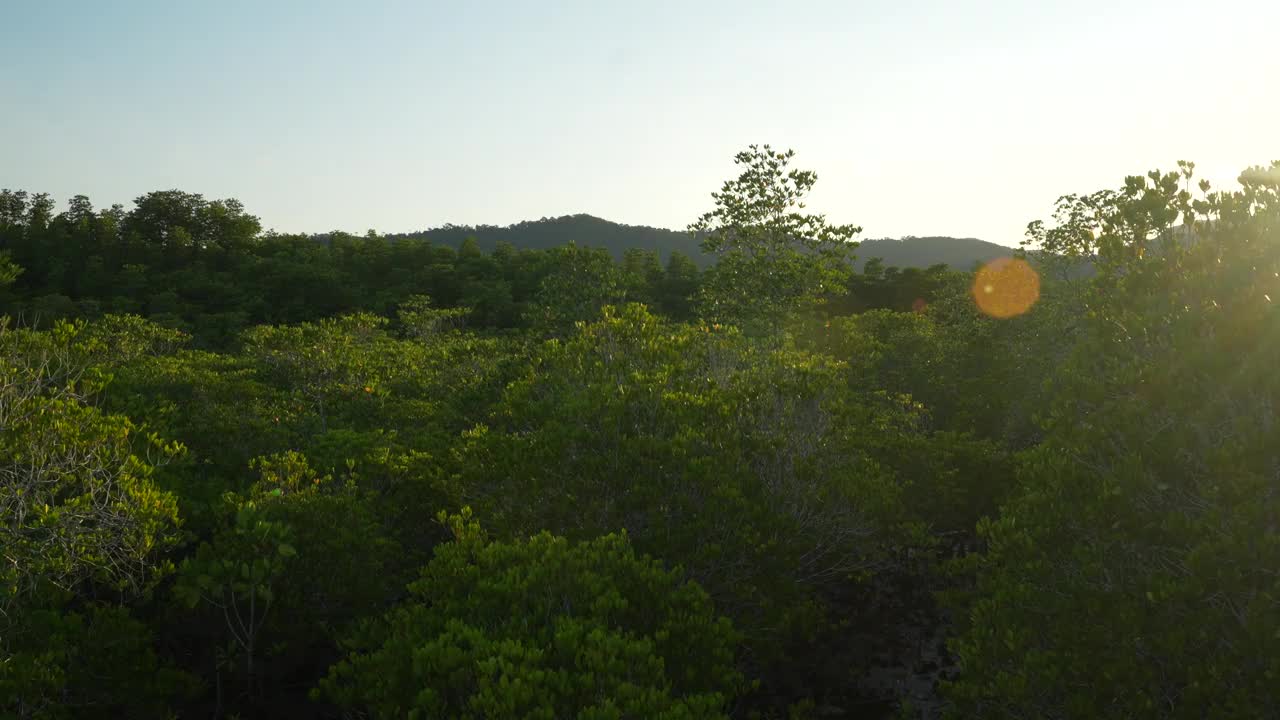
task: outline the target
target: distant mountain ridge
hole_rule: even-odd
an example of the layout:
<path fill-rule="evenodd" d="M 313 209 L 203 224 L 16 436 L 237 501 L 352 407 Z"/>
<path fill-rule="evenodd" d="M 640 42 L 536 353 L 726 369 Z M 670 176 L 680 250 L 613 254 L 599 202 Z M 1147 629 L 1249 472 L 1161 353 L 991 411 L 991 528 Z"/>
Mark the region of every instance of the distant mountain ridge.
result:
<path fill-rule="evenodd" d="M 985 263 L 994 259 L 1013 255 L 1016 249 L 975 238 L 960 238 L 945 236 L 918 237 L 909 236 L 901 239 L 887 238 L 861 240 L 855 252 L 859 268 L 870 258 L 880 258 L 886 267 L 894 266 L 903 268 L 912 267 L 922 268 L 944 263 L 955 270 L 966 271 L 973 269 L 975 264 Z"/>
<path fill-rule="evenodd" d="M 675 251 L 686 254 L 701 266 L 710 265 L 713 260 L 701 252 L 696 239 L 687 232 L 644 226 L 624 225 L 586 214 L 575 214 L 502 226 L 485 225 L 475 226 L 446 225 L 438 228 L 414 232 L 389 234 L 388 239 L 425 239 L 435 244 L 459 247 L 467 237 L 474 237 L 482 251 L 491 251 L 502 241 L 520 249 L 545 249 L 573 242 L 581 246 L 604 248 L 619 259 L 627 249 L 637 248 L 656 251 L 664 261 Z M 935 264 L 945 264 L 957 270 L 970 270 L 976 264 L 1012 254 L 1015 249 L 974 238 L 930 237 L 908 237 L 901 239 L 886 238 L 862 240 L 856 252 L 858 267 L 871 258 L 881 258 L 885 266 L 924 268 Z"/>

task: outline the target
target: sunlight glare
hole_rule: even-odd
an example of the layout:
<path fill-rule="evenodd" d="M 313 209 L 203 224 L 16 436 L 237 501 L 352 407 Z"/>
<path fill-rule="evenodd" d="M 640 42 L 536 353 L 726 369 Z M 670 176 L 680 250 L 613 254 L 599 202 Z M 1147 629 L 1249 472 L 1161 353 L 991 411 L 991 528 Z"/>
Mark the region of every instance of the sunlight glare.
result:
<path fill-rule="evenodd" d="M 989 262 L 977 272 L 972 288 L 972 294 L 978 307 L 984 314 L 1001 319 L 1011 318 L 1026 312 L 1038 301 L 1040 289 L 1040 279 L 1035 270 L 1025 261 L 1014 258 L 1004 257 Z"/>

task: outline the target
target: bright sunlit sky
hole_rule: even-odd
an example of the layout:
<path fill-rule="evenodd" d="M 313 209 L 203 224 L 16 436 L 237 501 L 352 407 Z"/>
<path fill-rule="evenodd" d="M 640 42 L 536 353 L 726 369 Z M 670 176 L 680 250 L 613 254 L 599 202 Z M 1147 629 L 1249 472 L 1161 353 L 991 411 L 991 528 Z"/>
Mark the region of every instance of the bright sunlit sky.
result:
<path fill-rule="evenodd" d="M 241 201 L 268 226 L 284 232 L 403 231 L 453 224 L 499 224 L 583 212 L 626 223 L 682 228 L 712 204 L 708 194 L 735 173 L 731 156 L 751 142 L 794 148 L 797 166 L 819 172 L 810 208 L 865 227 L 864 237 L 956 234 L 1016 245 L 1028 221 L 1048 214 L 1057 195 L 1116 186 L 1126 176 L 1191 158 L 1211 181 L 1232 184 L 1241 168 L 1280 159 L 1280 2 L 1265 0 L 888 1 L 764 2 L 463 1 L 361 2 L 0 0 L 0 187 L 51 192 L 62 206 L 72 194 L 87 194 L 99 207 L 169 187 Z"/>

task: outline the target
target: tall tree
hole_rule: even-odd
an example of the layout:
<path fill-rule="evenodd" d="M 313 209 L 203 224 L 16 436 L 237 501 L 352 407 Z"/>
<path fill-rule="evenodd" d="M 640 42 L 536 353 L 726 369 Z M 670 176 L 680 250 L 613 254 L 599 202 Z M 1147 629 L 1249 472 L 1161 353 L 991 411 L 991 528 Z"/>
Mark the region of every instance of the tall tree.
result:
<path fill-rule="evenodd" d="M 711 193 L 716 205 L 690 226 L 689 231 L 703 236 L 702 249 L 719 257 L 702 286 L 701 310 L 708 319 L 738 324 L 748 330 L 775 334 L 797 313 L 819 306 L 827 294 L 842 290 L 852 262 L 853 237 L 862 231 L 858 226 L 829 224 L 824 215 L 804 213 L 804 199 L 818 179 L 815 172 L 789 168 L 795 151 L 776 152 L 768 145 L 752 145 L 733 160 L 744 169 L 738 178 L 725 182 L 720 192 Z"/>

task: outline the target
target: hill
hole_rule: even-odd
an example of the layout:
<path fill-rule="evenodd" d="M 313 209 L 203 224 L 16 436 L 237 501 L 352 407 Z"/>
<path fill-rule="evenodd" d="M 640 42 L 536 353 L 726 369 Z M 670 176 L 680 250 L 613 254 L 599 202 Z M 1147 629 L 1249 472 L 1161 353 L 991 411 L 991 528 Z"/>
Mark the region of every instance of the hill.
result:
<path fill-rule="evenodd" d="M 523 249 L 545 249 L 572 242 L 582 246 L 605 248 L 618 259 L 627 249 L 638 248 L 657 251 L 664 260 L 674 251 L 683 252 L 704 268 L 712 262 L 702 254 L 695 239 L 687 232 L 644 226 L 624 225 L 586 214 L 577 214 L 501 226 L 486 225 L 474 226 L 446 225 L 440 228 L 388 235 L 389 239 L 424 239 L 436 244 L 458 247 L 467 237 L 475 237 L 482 250 L 490 251 L 501 241 Z M 957 270 L 969 270 L 976 263 L 1011 254 L 1012 248 L 973 238 L 931 237 L 909 237 L 901 239 L 886 238 L 863 240 L 856 252 L 859 267 L 869 258 L 880 257 L 885 266 L 924 268 L 936 264 L 945 264 Z"/>
<path fill-rule="evenodd" d="M 996 258 L 1010 255 L 1014 252 L 1013 248 L 974 238 L 936 237 L 909 237 L 900 239 L 886 238 L 862 240 L 856 252 L 859 268 L 870 258 L 880 258 L 885 266 L 925 268 L 936 264 L 945 264 L 956 270 L 971 270 L 976 263 L 983 263 Z"/>
<path fill-rule="evenodd" d="M 483 251 L 490 252 L 502 241 L 521 249 L 546 249 L 561 246 L 572 242 L 581 246 L 606 248 L 619 260 L 627 249 L 638 248 L 657 251 L 664 260 L 675 250 L 688 255 L 701 265 L 709 264 L 709 260 L 703 258 L 695 240 L 686 232 L 643 226 L 624 225 L 585 214 L 578 214 L 518 223 L 507 226 L 482 225 L 478 226 L 446 225 L 440 228 L 414 232 L 386 235 L 390 239 L 425 239 L 435 244 L 446 245 L 456 248 L 468 237 L 474 237 Z"/>

